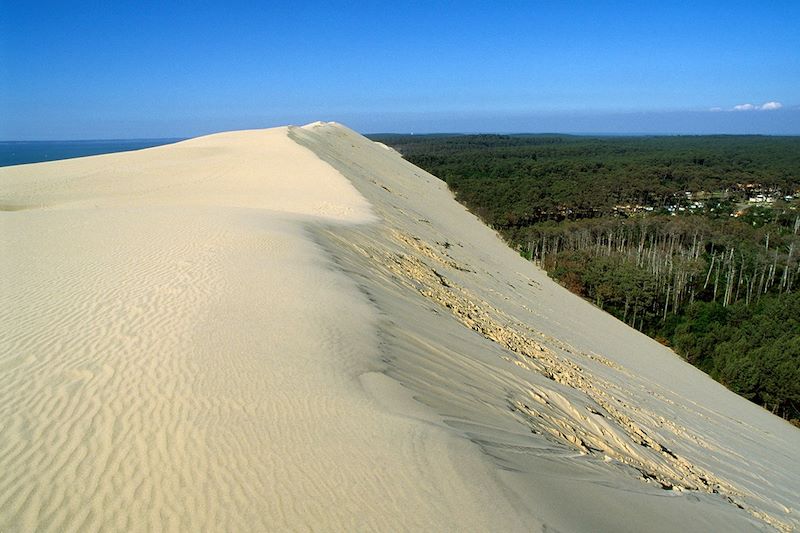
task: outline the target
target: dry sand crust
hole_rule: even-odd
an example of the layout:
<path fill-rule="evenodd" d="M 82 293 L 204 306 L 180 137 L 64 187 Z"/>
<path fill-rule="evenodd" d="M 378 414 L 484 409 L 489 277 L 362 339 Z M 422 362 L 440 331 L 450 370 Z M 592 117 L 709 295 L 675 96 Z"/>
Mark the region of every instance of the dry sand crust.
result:
<path fill-rule="evenodd" d="M 0 169 L 0 531 L 263 531 L 267 530 L 654 531 L 792 531 L 800 526 L 800 431 L 724 389 L 662 347 L 557 286 L 454 201 L 442 182 L 404 161 L 398 154 L 335 123 L 226 133 L 140 151 Z"/>

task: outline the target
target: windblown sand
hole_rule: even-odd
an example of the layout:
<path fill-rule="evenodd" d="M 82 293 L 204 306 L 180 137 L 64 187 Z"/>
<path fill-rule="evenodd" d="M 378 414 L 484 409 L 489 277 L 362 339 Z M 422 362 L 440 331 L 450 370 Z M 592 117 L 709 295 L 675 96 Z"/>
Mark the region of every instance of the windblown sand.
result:
<path fill-rule="evenodd" d="M 319 123 L 307 126 L 220 134 L 147 150 L 0 169 L 0 471 L 0 531 L 273 531 L 277 530 L 642 531 L 793 530 L 799 526 L 800 431 L 724 389 L 667 350 L 558 287 L 454 201 L 443 183 L 404 161 L 398 154 L 341 126 Z"/>

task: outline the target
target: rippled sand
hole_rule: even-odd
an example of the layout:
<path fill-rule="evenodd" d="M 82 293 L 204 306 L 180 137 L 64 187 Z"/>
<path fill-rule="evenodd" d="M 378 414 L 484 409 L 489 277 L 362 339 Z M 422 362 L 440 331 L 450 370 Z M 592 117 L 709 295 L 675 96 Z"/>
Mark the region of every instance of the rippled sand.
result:
<path fill-rule="evenodd" d="M 443 184 L 386 149 L 338 125 L 320 123 L 305 127 L 226 133 L 140 151 L 0 169 L 0 427 L 0 531 L 68 531 L 463 530 L 486 531 L 587 530 L 737 530 L 798 527 L 800 437 L 794 428 L 723 389 L 655 343 L 568 294 L 519 257 L 452 199 Z"/>

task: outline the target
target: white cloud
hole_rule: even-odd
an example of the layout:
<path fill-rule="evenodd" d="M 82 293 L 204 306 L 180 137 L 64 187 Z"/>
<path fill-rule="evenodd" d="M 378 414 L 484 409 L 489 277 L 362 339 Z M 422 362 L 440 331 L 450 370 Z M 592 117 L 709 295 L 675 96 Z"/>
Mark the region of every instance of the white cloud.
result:
<path fill-rule="evenodd" d="M 761 111 L 762 110 L 775 110 L 779 109 L 783 107 L 781 103 L 779 102 L 774 101 L 770 101 L 760 106 Z"/>
<path fill-rule="evenodd" d="M 750 103 L 735 105 L 732 109 L 732 111 L 764 111 L 777 110 L 782 108 L 784 106 L 779 102 L 775 101 L 771 101 L 765 103 L 761 105 L 754 105 Z"/>
<path fill-rule="evenodd" d="M 723 108 L 719 107 L 713 107 L 709 109 L 709 111 L 714 112 L 722 112 L 723 110 Z"/>

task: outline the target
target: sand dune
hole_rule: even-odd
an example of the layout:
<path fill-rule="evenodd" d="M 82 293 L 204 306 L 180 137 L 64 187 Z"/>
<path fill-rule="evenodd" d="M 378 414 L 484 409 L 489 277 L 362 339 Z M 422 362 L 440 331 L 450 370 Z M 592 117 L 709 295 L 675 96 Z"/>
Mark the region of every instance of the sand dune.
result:
<path fill-rule="evenodd" d="M 309 530 L 620 531 L 792 530 L 798 527 L 800 431 L 725 390 L 667 350 L 556 286 L 453 200 L 443 184 L 389 150 L 335 123 L 314 125 L 219 134 L 147 150 L 0 169 L 0 456 L 0 531 L 198 530 L 221 531 Z"/>

